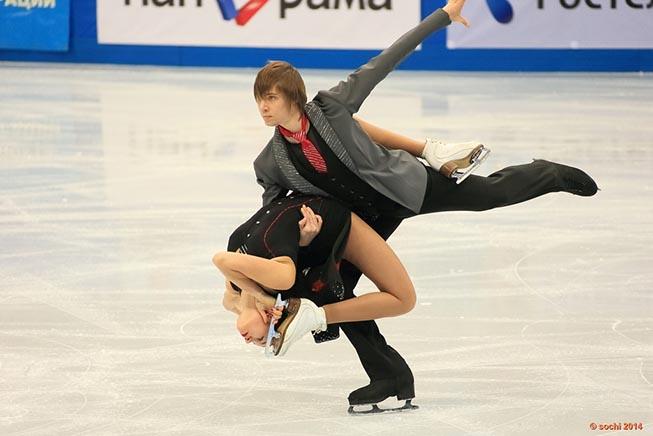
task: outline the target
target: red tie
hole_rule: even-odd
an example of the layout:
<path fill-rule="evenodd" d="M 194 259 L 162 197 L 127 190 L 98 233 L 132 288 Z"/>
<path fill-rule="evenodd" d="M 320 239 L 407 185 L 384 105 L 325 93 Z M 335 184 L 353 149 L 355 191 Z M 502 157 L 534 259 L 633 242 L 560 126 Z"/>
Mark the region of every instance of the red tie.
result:
<path fill-rule="evenodd" d="M 312 166 L 320 173 L 326 173 L 327 169 L 326 162 L 315 145 L 307 138 L 308 128 L 308 118 L 304 115 L 301 120 L 301 130 L 297 132 L 291 132 L 280 125 L 278 127 L 281 134 L 287 138 L 292 138 L 300 143 L 303 153 Z"/>

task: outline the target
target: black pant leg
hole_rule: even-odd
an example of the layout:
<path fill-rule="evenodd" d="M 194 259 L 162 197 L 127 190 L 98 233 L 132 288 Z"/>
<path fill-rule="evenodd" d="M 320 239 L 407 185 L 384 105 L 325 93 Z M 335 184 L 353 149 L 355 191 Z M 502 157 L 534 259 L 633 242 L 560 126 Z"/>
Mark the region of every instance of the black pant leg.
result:
<path fill-rule="evenodd" d="M 529 164 L 507 167 L 486 177 L 472 175 L 460 185 L 445 177 L 430 167 L 426 167 L 429 178 L 427 190 L 420 214 L 459 210 L 480 211 L 519 203 L 547 193 L 560 191 L 556 170 L 550 163 L 543 161 L 536 161 Z M 387 378 L 391 375 L 397 375 L 410 370 L 406 362 L 398 352 L 388 345 L 374 320 L 361 322 L 343 323 L 340 326 L 356 350 L 360 360 L 371 380 Z M 352 298 L 354 289 L 362 273 L 348 262 L 342 260 L 340 271 L 345 286 L 346 298 Z M 382 217 L 370 225 L 385 241 L 394 232 L 401 222 L 402 218 Z M 412 215 L 408 213 L 401 216 Z"/>
<path fill-rule="evenodd" d="M 406 373 L 411 370 L 401 355 L 386 342 L 384 336 L 381 334 L 375 321 L 360 321 L 362 322 L 342 323 L 340 327 L 354 347 L 360 360 L 362 365 L 371 381 L 393 378 Z"/>
<path fill-rule="evenodd" d="M 401 355 L 388 344 L 379 330 L 376 322 L 371 320 L 357 322 L 341 323 L 340 327 L 354 347 L 365 370 L 371 380 L 377 380 L 391 378 L 411 371 Z M 340 267 L 340 271 L 345 289 L 345 298 L 351 298 L 355 296 L 353 291 L 361 276 L 361 272 L 352 264 L 343 260 Z M 403 219 L 385 217 L 381 217 L 370 225 L 385 241 L 396 229 Z"/>
<path fill-rule="evenodd" d="M 545 161 L 535 161 L 528 164 L 507 167 L 486 177 L 473 175 L 469 176 L 465 181 L 458 185 L 452 180 L 445 177 L 430 167 L 426 167 L 429 179 L 427 190 L 420 214 L 447 211 L 481 211 L 516 204 L 552 192 L 562 191 L 556 168 L 552 163 Z"/>

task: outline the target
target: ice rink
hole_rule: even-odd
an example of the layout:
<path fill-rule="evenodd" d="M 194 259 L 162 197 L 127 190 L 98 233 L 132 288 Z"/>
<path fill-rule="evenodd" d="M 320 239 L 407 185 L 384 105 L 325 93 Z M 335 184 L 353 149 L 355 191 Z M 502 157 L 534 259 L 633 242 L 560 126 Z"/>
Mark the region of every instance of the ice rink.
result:
<path fill-rule="evenodd" d="M 498 74 L 397 72 L 380 85 L 364 105 L 360 117 L 417 138 L 432 136 L 455 141 L 481 139 L 493 152 L 478 172 L 485 175 L 509 165 L 544 158 L 582 167 L 596 179 L 601 191 L 592 199 L 557 193 L 504 209 L 478 213 L 441 213 L 406 220 L 389 241 L 411 274 L 418 294 L 417 308 L 405 316 L 378 321 L 385 338 L 405 357 L 415 373 L 418 410 L 410 413 L 352 417 L 346 414 L 348 392 L 369 382 L 347 338 L 317 346 L 308 336 L 281 359 L 265 359 L 260 348 L 245 345 L 235 330 L 234 316 L 222 308 L 223 279 L 211 263 L 212 254 L 225 248 L 229 234 L 261 205 L 251 163 L 272 133 L 260 120 L 251 94 L 255 70 L 95 67 L 0 63 L 0 435 L 15 435 L 557 435 L 653 434 L 653 83 L 651 74 Z M 337 83 L 348 72 L 305 70 L 310 96 Z M 622 431 L 593 430 L 591 425 L 622 423 Z M 643 430 L 625 431 L 624 423 L 642 423 Z M 361 281 L 359 292 L 372 291 L 371 282 Z"/>

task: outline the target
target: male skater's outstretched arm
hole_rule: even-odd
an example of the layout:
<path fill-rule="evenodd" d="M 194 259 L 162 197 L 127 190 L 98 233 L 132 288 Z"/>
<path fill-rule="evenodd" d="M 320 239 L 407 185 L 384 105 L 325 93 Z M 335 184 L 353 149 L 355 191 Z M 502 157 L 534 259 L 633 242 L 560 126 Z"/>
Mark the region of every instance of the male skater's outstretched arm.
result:
<path fill-rule="evenodd" d="M 426 18 L 417 26 L 406 33 L 380 54 L 348 76 L 346 80 L 327 91 L 320 91 L 318 95 L 335 99 L 343 105 L 353 114 L 357 112 L 364 101 L 376 85 L 380 82 L 404 60 L 427 37 L 434 32 L 448 25 L 452 22 L 459 22 L 468 27 L 468 21 L 460 14 L 466 0 L 450 0 L 445 7 L 433 13 Z"/>

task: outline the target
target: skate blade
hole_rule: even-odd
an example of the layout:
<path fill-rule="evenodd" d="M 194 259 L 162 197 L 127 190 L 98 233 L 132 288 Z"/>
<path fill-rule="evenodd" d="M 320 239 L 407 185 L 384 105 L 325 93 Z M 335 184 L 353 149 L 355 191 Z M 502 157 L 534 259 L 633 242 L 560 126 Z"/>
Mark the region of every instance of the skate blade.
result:
<path fill-rule="evenodd" d="M 380 407 L 376 404 L 367 405 L 368 407 L 371 406 L 371 408 L 366 410 L 356 410 L 355 407 L 366 407 L 365 405 L 361 406 L 349 406 L 348 411 L 349 415 L 364 415 L 384 413 L 395 413 L 408 411 L 415 410 L 419 408 L 419 406 L 411 404 L 412 400 L 406 400 L 406 402 L 403 406 L 399 407 L 391 408 L 384 408 Z"/>
<path fill-rule="evenodd" d="M 480 165 L 486 160 L 491 150 L 483 146 L 477 155 L 477 156 L 472 159 L 472 164 L 464 169 L 458 169 L 453 173 L 451 177 L 456 180 L 456 184 L 460 184 Z"/>
<path fill-rule="evenodd" d="M 274 330 L 274 326 L 272 324 L 269 329 L 265 347 L 264 349 L 264 353 L 266 357 L 271 357 L 275 356 L 275 344 L 278 339 L 280 335 Z"/>
<path fill-rule="evenodd" d="M 291 298 L 281 302 L 281 306 L 276 306 L 282 308 L 286 312 L 284 321 L 275 326 L 274 333 L 270 338 L 270 347 L 271 353 L 275 356 L 283 356 L 288 349 L 282 350 L 284 343 L 287 330 L 289 326 L 293 321 L 297 313 L 300 306 L 300 300 L 296 298 Z"/>
<path fill-rule="evenodd" d="M 269 327 L 265 345 L 264 352 L 265 356 L 270 357 L 276 356 L 278 353 L 279 348 L 280 347 L 276 346 L 280 338 L 280 334 L 275 330 L 275 324 L 271 321 Z M 285 307 L 287 304 L 287 302 L 281 299 L 281 294 L 277 294 L 277 298 L 275 303 L 275 307 Z"/>

